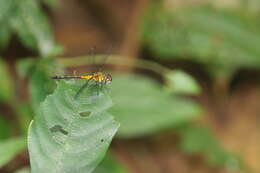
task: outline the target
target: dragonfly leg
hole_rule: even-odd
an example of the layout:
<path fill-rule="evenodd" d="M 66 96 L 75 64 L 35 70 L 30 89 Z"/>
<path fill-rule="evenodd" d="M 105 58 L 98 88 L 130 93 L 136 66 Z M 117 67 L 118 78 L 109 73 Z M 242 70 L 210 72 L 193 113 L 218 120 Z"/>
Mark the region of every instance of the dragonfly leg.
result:
<path fill-rule="evenodd" d="M 104 90 L 105 89 L 106 81 L 102 81 L 101 84 L 101 89 Z"/>
<path fill-rule="evenodd" d="M 99 81 L 101 82 L 97 82 L 98 88 L 98 92 L 102 92 L 103 90 L 104 85 L 104 81 Z"/>
<path fill-rule="evenodd" d="M 74 97 L 74 99 L 77 99 L 79 95 L 83 90 L 89 86 L 89 81 L 93 78 L 89 78 L 91 79 L 87 80 L 85 84 L 79 89 Z"/>
<path fill-rule="evenodd" d="M 98 96 L 100 91 L 99 88 L 99 82 L 97 81 L 95 81 L 95 85 L 93 86 L 97 89 L 95 90 L 96 92 L 95 93 L 97 98 Z"/>

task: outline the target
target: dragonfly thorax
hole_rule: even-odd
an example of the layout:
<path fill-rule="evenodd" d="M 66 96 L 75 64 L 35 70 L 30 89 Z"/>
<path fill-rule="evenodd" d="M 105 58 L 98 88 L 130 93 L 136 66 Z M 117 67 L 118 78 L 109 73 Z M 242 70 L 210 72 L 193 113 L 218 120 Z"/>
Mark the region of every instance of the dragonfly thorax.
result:
<path fill-rule="evenodd" d="M 107 83 L 111 83 L 112 81 L 112 76 L 109 74 L 105 74 L 101 72 L 98 72 L 93 74 L 93 78 L 95 81 Z"/>

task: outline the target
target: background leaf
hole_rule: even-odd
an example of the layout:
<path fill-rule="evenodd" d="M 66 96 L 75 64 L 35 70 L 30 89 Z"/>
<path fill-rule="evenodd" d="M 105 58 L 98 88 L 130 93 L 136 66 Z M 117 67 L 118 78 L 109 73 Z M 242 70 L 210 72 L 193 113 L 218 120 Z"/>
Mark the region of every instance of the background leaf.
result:
<path fill-rule="evenodd" d="M 2 117 L 4 116 L 0 114 L 0 140 L 6 139 L 10 134 L 11 130 L 10 131 L 10 127 L 7 120 Z"/>
<path fill-rule="evenodd" d="M 23 137 L 18 137 L 16 138 L 12 138 L 0 141 L 0 167 L 1 167 L 10 161 L 20 152 L 24 149 L 26 148 L 26 139 Z"/>
<path fill-rule="evenodd" d="M 125 169 L 121 163 L 114 158 L 112 154 L 108 152 L 105 157 L 104 159 L 94 171 L 93 173 L 128 173 L 127 169 Z"/>
<path fill-rule="evenodd" d="M 3 0 L 0 0 L 0 22 L 5 18 L 7 18 L 14 6 L 15 2 L 15 0 L 11 0 L 7 1 Z"/>
<path fill-rule="evenodd" d="M 31 101 L 34 110 L 38 110 L 37 109 L 42 101 L 46 98 L 46 96 L 53 92 L 53 91 L 55 87 L 55 80 L 51 79 L 51 77 L 54 73 L 52 72 L 61 70 L 60 69 L 60 68 L 54 59 L 50 59 L 44 58 L 46 59 L 42 59 L 30 66 L 30 61 L 29 59 L 23 63 L 21 62 L 20 64 L 21 70 L 28 73 L 29 77 L 29 89 Z M 30 68 L 28 69 L 26 71 L 26 68 Z"/>
<path fill-rule="evenodd" d="M 76 93 L 82 85 L 84 81 L 60 81 L 54 93 L 46 98 L 39 108 L 37 115 L 29 128 L 29 134 L 28 138 L 29 142 L 29 150 L 32 172 L 38 172 L 36 173 L 47 172 L 53 173 L 60 172 L 69 173 L 73 172 L 82 173 L 92 172 L 93 170 L 103 158 L 110 143 L 119 126 L 119 124 L 113 120 L 112 116 L 106 112 L 106 109 L 111 106 L 112 102 L 105 92 L 105 90 L 103 90 L 97 94 L 97 90 L 96 86 L 91 86 L 86 90 L 76 99 L 74 98 Z"/>
<path fill-rule="evenodd" d="M 119 137 L 134 137 L 138 136 L 149 135 L 159 131 L 175 127 L 181 124 L 192 120 L 196 118 L 201 114 L 201 107 L 190 100 L 175 96 L 171 96 L 168 92 L 164 91 L 161 86 L 153 81 L 147 78 L 141 76 L 135 75 L 113 75 L 112 94 L 113 99 L 116 104 L 109 110 L 121 124 L 118 134 Z"/>
<path fill-rule="evenodd" d="M 1 58 L 0 61 L 0 101 L 5 101 L 5 102 L 9 101 L 13 98 L 14 92 L 12 80 L 8 70 L 7 65 Z"/>
<path fill-rule="evenodd" d="M 58 51 L 59 53 L 59 49 L 55 44 L 52 36 L 52 32 L 49 25 L 47 18 L 41 10 L 39 6 L 39 2 L 34 0 L 25 0 L 23 1 L 18 3 L 17 14 L 14 19 L 14 28 L 18 34 L 18 35 L 25 45 L 26 45 L 31 48 L 35 49 L 35 45 L 40 52 L 41 56 L 46 57 L 56 55 Z"/>
<path fill-rule="evenodd" d="M 235 170 L 241 169 L 241 163 L 239 159 L 232 154 L 228 152 L 222 147 L 220 145 L 217 141 L 217 140 L 211 132 L 206 128 L 201 127 L 194 125 L 188 124 L 190 125 L 184 126 L 179 131 L 181 135 L 181 141 L 179 145 L 182 150 L 188 153 L 193 154 L 198 154 L 202 153 L 206 158 L 206 159 L 210 164 L 218 166 L 225 167 L 232 169 L 237 169 Z"/>
<path fill-rule="evenodd" d="M 38 110 L 37 109 L 42 101 L 44 100 L 47 95 L 51 93 L 52 90 L 55 83 L 46 73 L 43 69 L 39 68 L 38 68 L 36 69 L 35 69 L 31 76 L 29 85 L 30 89 L 31 102 L 32 102 L 34 110 Z"/>
<path fill-rule="evenodd" d="M 259 23 L 257 18 L 254 19 L 245 13 L 242 13 L 238 10 L 230 10 L 218 9 L 208 5 L 198 7 L 177 9 L 173 10 L 164 6 L 159 3 L 154 3 L 149 10 L 148 13 L 144 19 L 143 30 L 143 40 L 147 48 L 156 55 L 155 58 L 166 59 L 188 59 L 194 62 L 204 64 L 206 68 L 212 75 L 225 74 L 229 75 L 239 68 L 258 68 L 260 65 L 260 61 L 259 57 L 260 53 L 258 46 L 260 44 L 259 29 Z"/>
<path fill-rule="evenodd" d="M 19 77 L 24 78 L 29 76 L 33 71 L 35 67 L 37 62 L 39 62 L 34 58 L 25 58 L 27 59 L 22 59 L 17 61 L 16 64 L 16 69 L 19 76 Z"/>
<path fill-rule="evenodd" d="M 32 104 L 27 103 L 23 102 L 25 103 L 22 103 L 18 105 L 16 105 L 15 110 L 17 117 L 17 118 L 20 128 L 22 135 L 27 135 L 28 129 L 31 119 L 32 120 L 34 113 L 33 115 L 33 111 L 31 105 Z"/>
<path fill-rule="evenodd" d="M 2 26 L 1 24 L 0 31 L 0 49 L 2 49 L 6 48 L 6 47 L 8 44 L 11 37 L 11 30 L 9 26 L 4 24 Z M 3 23 L 4 23 L 4 22 L 0 20 L 0 24 Z"/>
<path fill-rule="evenodd" d="M 1 26 L 0 33 L 0 45 L 1 49 L 6 47 L 11 37 L 11 34 L 16 34 L 19 38 L 23 45 L 33 50 L 39 51 L 40 55 L 44 57 L 48 57 L 53 56 L 58 54 L 62 51 L 61 47 L 56 45 L 54 41 L 52 32 L 48 21 L 40 6 L 40 1 L 30 0 L 26 0 L 22 1 L 12 0 L 8 1 L 0 0 L 0 22 Z"/>

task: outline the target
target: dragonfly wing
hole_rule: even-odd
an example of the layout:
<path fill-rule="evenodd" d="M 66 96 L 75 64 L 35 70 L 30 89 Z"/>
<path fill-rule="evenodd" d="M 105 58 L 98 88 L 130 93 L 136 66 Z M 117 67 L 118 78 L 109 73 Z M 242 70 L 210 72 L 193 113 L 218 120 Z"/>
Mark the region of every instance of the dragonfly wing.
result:
<path fill-rule="evenodd" d="M 90 63 L 88 64 L 90 69 L 90 71 L 92 74 L 96 72 L 97 72 L 98 68 L 98 67 L 95 54 L 96 49 L 95 45 L 94 47 L 91 47 L 90 51 L 89 55 L 90 53 L 90 58 L 89 56 L 90 60 Z"/>
<path fill-rule="evenodd" d="M 106 53 L 106 56 L 105 54 L 102 61 L 102 65 L 100 63 L 99 66 L 99 70 L 100 72 L 103 65 L 104 66 L 106 64 L 108 59 L 112 53 L 114 49 L 114 45 L 112 45 L 112 47 L 111 45 Z"/>

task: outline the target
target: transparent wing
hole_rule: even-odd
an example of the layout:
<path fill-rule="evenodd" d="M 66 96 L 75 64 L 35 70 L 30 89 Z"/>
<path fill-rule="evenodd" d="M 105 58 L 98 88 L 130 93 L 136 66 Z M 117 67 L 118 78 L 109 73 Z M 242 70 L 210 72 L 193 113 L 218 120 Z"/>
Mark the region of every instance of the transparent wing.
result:
<path fill-rule="evenodd" d="M 90 48 L 90 59 L 91 57 L 90 61 L 90 65 L 89 63 L 90 69 L 90 71 L 93 75 L 93 73 L 97 72 L 98 68 L 98 63 L 96 59 L 95 53 L 96 49 L 96 46 L 94 46 Z"/>
<path fill-rule="evenodd" d="M 102 62 L 98 64 L 98 70 L 101 71 L 102 71 L 102 68 L 106 63 L 108 59 L 112 53 L 115 47 L 114 45 L 111 45 L 107 50 L 104 56 L 103 58 L 102 56 Z"/>

